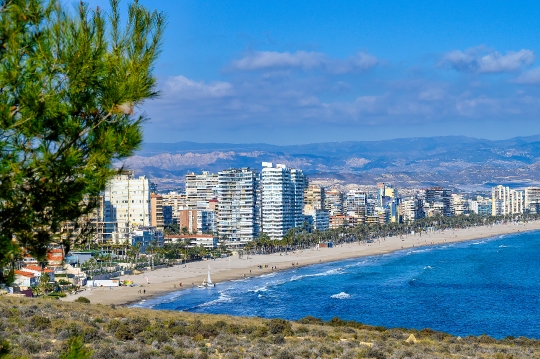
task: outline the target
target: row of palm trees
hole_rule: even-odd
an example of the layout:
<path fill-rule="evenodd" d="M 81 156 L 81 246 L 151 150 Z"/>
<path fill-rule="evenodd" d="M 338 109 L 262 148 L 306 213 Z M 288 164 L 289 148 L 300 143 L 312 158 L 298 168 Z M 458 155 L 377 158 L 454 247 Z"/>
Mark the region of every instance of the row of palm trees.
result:
<path fill-rule="evenodd" d="M 314 247 L 319 243 L 331 242 L 337 245 L 350 242 L 364 242 L 398 236 L 402 237 L 414 233 L 421 235 L 433 231 L 465 228 L 519 220 L 526 221 L 539 219 L 540 215 L 534 214 L 527 214 L 500 216 L 482 216 L 475 214 L 447 217 L 441 216 L 418 219 L 409 223 L 359 224 L 353 227 L 344 226 L 326 231 L 313 230 L 308 224 L 289 230 L 281 240 L 272 240 L 266 233 L 262 233 L 260 237 L 246 244 L 242 252 L 247 254 L 283 252 Z M 93 249 L 98 250 L 102 253 L 92 265 L 97 268 L 100 261 L 102 268 L 108 261 L 112 266 L 113 259 L 111 254 L 125 262 L 131 263 L 131 267 L 140 267 L 200 260 L 208 256 L 217 257 L 230 253 L 223 244 L 220 248 L 211 251 L 201 246 L 190 246 L 189 239 L 159 246 L 153 241 L 146 249 L 147 256 L 141 256 L 140 246 L 133 246 L 127 241 L 120 244 L 95 244 Z"/>
<path fill-rule="evenodd" d="M 259 253 L 270 253 L 309 248 L 321 243 L 331 242 L 337 244 L 350 242 L 371 241 L 377 239 L 384 239 L 388 237 L 403 236 L 413 233 L 421 235 L 433 231 L 452 229 L 460 229 L 519 220 L 526 221 L 540 219 L 540 214 L 527 214 L 499 216 L 483 216 L 475 214 L 447 217 L 441 216 L 418 219 L 409 223 L 359 224 L 354 227 L 341 227 L 322 232 L 323 231 L 312 230 L 306 225 L 289 230 L 281 240 L 272 240 L 267 234 L 263 233 L 258 238 L 247 244 L 244 249 L 250 254 Z"/>

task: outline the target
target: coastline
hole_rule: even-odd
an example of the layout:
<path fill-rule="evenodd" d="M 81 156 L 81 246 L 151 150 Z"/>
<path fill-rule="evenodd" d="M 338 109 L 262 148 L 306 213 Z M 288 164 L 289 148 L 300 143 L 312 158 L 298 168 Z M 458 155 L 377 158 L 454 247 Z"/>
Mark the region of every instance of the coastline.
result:
<path fill-rule="evenodd" d="M 348 243 L 330 248 L 313 248 L 286 253 L 280 253 L 245 256 L 241 259 L 236 255 L 230 257 L 189 263 L 185 266 L 177 266 L 148 271 L 138 275 L 121 276 L 121 280 L 129 278 L 138 286 L 132 287 L 115 287 L 111 289 L 106 287 L 87 289 L 77 294 L 68 296 L 61 300 L 72 301 L 81 296 L 87 297 L 92 304 L 115 305 L 130 305 L 138 302 L 195 286 L 201 283 L 206 277 L 209 265 L 213 282 L 219 283 L 246 277 L 253 277 L 271 273 L 274 266 L 279 271 L 321 263 L 385 254 L 404 249 L 468 241 L 484 238 L 540 230 L 540 221 L 532 221 L 527 223 L 513 224 L 502 224 L 490 226 L 480 226 L 463 229 L 440 231 L 421 236 L 417 234 L 401 237 L 390 237 L 369 243 Z M 138 293 L 144 289 L 147 293 Z M 178 286 L 181 282 L 183 287 Z"/>

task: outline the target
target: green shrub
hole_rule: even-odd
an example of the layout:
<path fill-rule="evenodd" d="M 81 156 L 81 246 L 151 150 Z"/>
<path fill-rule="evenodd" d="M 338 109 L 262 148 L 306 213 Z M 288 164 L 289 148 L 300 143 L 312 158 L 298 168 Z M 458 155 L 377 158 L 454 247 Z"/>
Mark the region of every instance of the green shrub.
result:
<path fill-rule="evenodd" d="M 293 334 L 292 327 L 291 323 L 285 320 L 281 319 L 272 319 L 268 324 L 268 328 L 271 334 L 282 334 L 286 336 L 294 335 Z"/>
<path fill-rule="evenodd" d="M 8 355 L 11 347 L 9 342 L 5 339 L 0 342 L 0 358 Z"/>
<path fill-rule="evenodd" d="M 315 324 L 320 325 L 324 324 L 323 320 L 321 318 L 317 318 L 312 316 L 307 316 L 297 321 L 302 324 Z"/>
<path fill-rule="evenodd" d="M 79 297 L 74 301 L 80 303 L 84 303 L 89 304 L 90 302 L 90 300 L 88 298 L 84 297 Z"/>
<path fill-rule="evenodd" d="M 333 317 L 328 323 L 332 326 L 343 326 L 347 325 L 347 322 L 343 320 L 336 316 L 337 317 Z"/>
<path fill-rule="evenodd" d="M 129 325 L 133 334 L 137 334 L 150 328 L 150 322 L 147 318 L 143 317 L 135 317 L 129 319 L 128 322 Z"/>
<path fill-rule="evenodd" d="M 69 346 L 66 352 L 60 355 L 60 359 L 84 359 L 92 357 L 92 351 L 84 347 L 81 337 L 74 337 L 70 339 L 68 344 Z"/>
<path fill-rule="evenodd" d="M 38 330 L 42 330 L 50 327 L 51 323 L 50 319 L 49 318 L 37 315 L 34 315 L 30 320 L 31 325 L 36 329 Z"/>
<path fill-rule="evenodd" d="M 114 334 L 117 339 L 122 340 L 131 340 L 135 337 L 129 325 L 125 323 L 119 323 Z"/>

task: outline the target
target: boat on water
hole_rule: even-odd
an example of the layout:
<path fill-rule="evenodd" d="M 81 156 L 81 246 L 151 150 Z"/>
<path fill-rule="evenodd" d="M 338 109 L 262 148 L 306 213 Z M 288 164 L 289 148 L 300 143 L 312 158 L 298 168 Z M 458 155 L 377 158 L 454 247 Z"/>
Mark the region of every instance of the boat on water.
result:
<path fill-rule="evenodd" d="M 201 288 L 204 288 L 215 287 L 215 283 L 212 282 L 210 274 L 210 270 L 208 268 L 208 275 L 206 280 L 203 280 L 202 284 L 197 287 Z"/>

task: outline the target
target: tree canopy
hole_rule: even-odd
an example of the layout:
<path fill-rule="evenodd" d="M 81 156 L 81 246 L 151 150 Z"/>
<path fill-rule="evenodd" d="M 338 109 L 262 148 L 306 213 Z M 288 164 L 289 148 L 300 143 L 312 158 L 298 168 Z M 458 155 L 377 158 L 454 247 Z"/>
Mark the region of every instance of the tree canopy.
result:
<path fill-rule="evenodd" d="M 142 142 L 142 124 L 146 116 L 134 114 L 134 109 L 144 101 L 158 96 L 153 68 L 159 53 L 165 22 L 163 13 L 149 11 L 136 1 L 129 5 L 127 19 L 120 21 L 119 0 L 111 0 L 110 14 L 98 9 L 90 9 L 82 1 L 77 8 L 66 8 L 57 0 L 0 0 L 0 268 L 17 248 L 24 247 L 39 260 L 44 260 L 49 244 L 61 241 L 56 235 L 65 221 L 76 221 L 96 208 L 100 192 L 105 188 L 107 182 L 118 170 L 114 168 L 113 163 L 132 154 Z"/>

